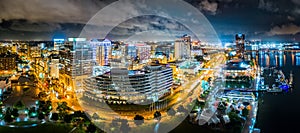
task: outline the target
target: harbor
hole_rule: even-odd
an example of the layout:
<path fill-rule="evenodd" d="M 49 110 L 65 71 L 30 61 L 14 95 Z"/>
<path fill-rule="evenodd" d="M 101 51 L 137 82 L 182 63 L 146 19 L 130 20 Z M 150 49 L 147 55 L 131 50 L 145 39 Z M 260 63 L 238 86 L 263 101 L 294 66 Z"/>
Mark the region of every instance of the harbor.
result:
<path fill-rule="evenodd" d="M 298 64 L 299 58 L 292 57 L 296 54 L 295 53 L 287 52 L 287 53 L 276 55 L 277 54 L 263 55 L 259 56 L 258 61 L 262 58 L 270 58 L 270 62 L 266 61 L 260 61 L 260 65 L 265 68 L 264 74 L 264 78 L 265 86 L 272 87 L 276 82 L 278 75 L 273 72 L 277 70 L 281 70 L 288 82 L 287 82 L 290 88 L 286 91 L 267 93 L 266 92 L 260 93 L 259 100 L 259 104 L 258 106 L 259 110 L 257 116 L 257 121 L 255 127 L 259 128 L 263 132 L 269 133 L 270 132 L 294 132 L 298 130 L 297 123 L 293 122 L 289 122 L 291 118 L 286 115 L 293 116 L 294 120 L 300 119 L 296 110 L 300 109 L 298 106 L 294 106 L 298 104 L 300 92 L 298 88 L 300 84 L 295 81 L 300 81 L 299 77 L 295 76 L 300 74 L 299 69 L 299 62 Z M 295 107 L 292 110 L 291 107 L 291 106 Z"/>

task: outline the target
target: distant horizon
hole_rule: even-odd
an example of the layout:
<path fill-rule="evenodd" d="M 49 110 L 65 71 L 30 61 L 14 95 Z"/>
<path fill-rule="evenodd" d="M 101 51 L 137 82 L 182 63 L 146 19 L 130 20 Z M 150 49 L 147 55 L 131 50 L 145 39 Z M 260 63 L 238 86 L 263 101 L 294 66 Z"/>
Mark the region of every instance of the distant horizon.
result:
<path fill-rule="evenodd" d="M 300 43 L 300 41 L 283 40 L 282 39 L 278 40 L 263 40 L 249 39 L 245 39 L 246 42 L 260 42 L 264 43 L 268 42 L 281 43 Z M 18 41 L 23 42 L 51 42 L 55 41 L 52 39 L 48 39 L 44 40 L 40 39 L 33 40 L 17 39 L 0 39 L 0 42 Z M 150 41 L 137 41 L 135 40 L 131 42 L 174 42 L 176 39 L 172 40 L 162 40 L 154 41 L 156 40 Z M 223 43 L 233 43 L 236 41 L 233 39 L 221 39 L 219 40 Z M 120 39 L 121 40 L 113 39 L 108 39 L 111 41 L 119 42 L 123 42 L 126 40 Z M 66 38 L 53 38 L 56 39 L 63 39 L 67 40 L 69 38 L 78 38 L 76 37 L 70 37 Z M 194 41 L 200 41 L 198 40 L 191 40 Z"/>

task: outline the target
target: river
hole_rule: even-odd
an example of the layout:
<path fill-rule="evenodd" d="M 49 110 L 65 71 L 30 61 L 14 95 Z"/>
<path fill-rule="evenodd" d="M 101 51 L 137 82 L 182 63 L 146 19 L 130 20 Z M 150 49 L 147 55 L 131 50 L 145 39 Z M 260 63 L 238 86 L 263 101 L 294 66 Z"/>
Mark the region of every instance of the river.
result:
<path fill-rule="evenodd" d="M 300 75 L 300 58 L 300 54 L 296 53 L 274 52 L 266 54 L 267 53 L 258 53 L 260 54 L 253 53 L 252 57 L 254 57 L 258 62 L 260 66 L 267 67 L 275 67 L 278 69 L 282 70 L 286 77 L 289 78 L 290 71 L 292 71 L 294 75 L 294 88 L 288 92 L 283 93 L 279 94 L 269 94 L 265 93 L 260 95 L 259 102 L 260 100 L 256 123 L 255 127 L 261 129 L 261 133 L 290 133 L 299 132 L 300 128 L 299 129 L 300 117 L 300 108 L 299 104 L 300 100 Z M 215 132 L 207 128 L 191 124 L 186 121 L 184 121 L 176 128 L 171 133 L 188 132 L 194 132 L 192 131 L 202 132 L 206 133 Z"/>
<path fill-rule="evenodd" d="M 260 101 L 264 101 L 259 103 L 259 107 L 256 127 L 261 129 L 261 132 L 266 133 L 273 133 L 282 132 L 288 133 L 299 132 L 300 114 L 299 116 L 300 110 L 299 102 L 300 100 L 300 70 L 300 56 L 297 57 L 298 53 L 274 53 L 266 54 L 262 53 L 264 54 L 259 54 L 258 61 L 259 59 L 259 64 L 265 67 L 278 67 L 278 69 L 282 70 L 286 77 L 288 78 L 291 70 L 293 72 L 294 78 L 294 85 L 293 89 L 286 93 L 278 94 L 277 95 L 271 94 L 262 94 L 260 97 Z"/>

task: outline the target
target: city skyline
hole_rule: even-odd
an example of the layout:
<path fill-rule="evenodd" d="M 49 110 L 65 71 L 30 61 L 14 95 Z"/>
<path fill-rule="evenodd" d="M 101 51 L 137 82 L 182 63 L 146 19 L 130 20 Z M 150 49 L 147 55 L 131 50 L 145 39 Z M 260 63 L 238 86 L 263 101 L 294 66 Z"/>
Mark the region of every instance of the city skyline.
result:
<path fill-rule="evenodd" d="M 275 41 L 293 41 L 298 42 L 300 39 L 299 35 L 300 27 L 299 28 L 300 21 L 297 15 L 299 15 L 300 3 L 296 0 L 287 1 L 283 0 L 276 1 L 268 0 L 242 1 L 236 0 L 185 0 L 190 4 L 196 8 L 204 14 L 215 29 L 221 41 L 225 41 L 234 40 L 235 33 L 242 33 L 247 35 L 247 39 L 252 40 Z M 0 20 L 0 40 L 51 40 L 54 38 L 59 38 L 78 37 L 85 24 L 100 10 L 104 7 L 112 3 L 114 1 L 101 1 L 91 0 L 84 2 L 80 2 L 71 0 L 67 1 L 29 1 L 25 3 L 19 0 L 13 1 L 2 0 L 3 4 Z M 170 40 L 189 31 L 179 23 L 159 17 L 153 16 L 151 17 L 140 17 L 134 18 L 123 23 L 116 27 L 108 36 L 110 39 L 117 40 L 121 38 L 127 37 L 133 34 L 137 34 L 152 30 L 157 36 L 152 38 L 157 40 L 166 39 L 158 36 L 166 33 L 170 34 Z M 117 11 L 114 15 L 118 15 Z"/>
<path fill-rule="evenodd" d="M 293 122 L 289 119 L 300 120 L 297 104 L 300 91 L 297 91 L 300 72 L 300 18 L 300 0 L 158 0 L 37 0 L 0 0 L 0 81 L 0 132 L 59 133 L 63 132 L 114 133 L 165 133 L 192 132 L 261 133 L 293 132 L 298 129 L 297 122 Z"/>

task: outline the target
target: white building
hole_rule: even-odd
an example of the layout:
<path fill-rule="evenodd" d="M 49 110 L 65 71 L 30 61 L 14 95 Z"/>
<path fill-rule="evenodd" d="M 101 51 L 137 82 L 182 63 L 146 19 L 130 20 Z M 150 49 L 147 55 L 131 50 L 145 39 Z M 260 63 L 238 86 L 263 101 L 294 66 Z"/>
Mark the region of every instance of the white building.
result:
<path fill-rule="evenodd" d="M 58 51 L 59 51 L 62 46 L 64 45 L 65 39 L 55 39 L 53 40 L 54 42 L 54 46 L 53 50 Z"/>
<path fill-rule="evenodd" d="M 178 40 L 176 40 L 174 46 L 175 44 L 175 59 L 179 60 L 183 59 L 187 59 L 191 58 L 191 39 L 188 35 L 188 37 L 184 37 Z"/>
<path fill-rule="evenodd" d="M 53 78 L 57 78 L 58 80 L 59 76 L 59 59 L 51 59 L 50 68 L 50 76 Z"/>
<path fill-rule="evenodd" d="M 71 87 L 75 90 L 78 91 L 82 90 L 82 84 L 83 80 L 91 75 L 92 75 L 93 69 L 93 68 L 96 64 L 96 53 L 95 49 L 91 44 L 86 38 L 69 38 L 67 43 L 65 45 L 65 50 L 61 51 L 60 52 L 61 58 L 60 63 L 62 64 L 63 68 L 61 68 L 61 72 L 63 77 L 59 79 L 65 80 L 66 86 Z"/>
<path fill-rule="evenodd" d="M 167 67 L 157 66 L 147 66 L 142 70 L 133 70 L 135 71 L 125 69 L 117 68 L 112 68 L 111 72 L 101 75 L 94 77 L 89 78 L 85 80 L 84 85 L 85 91 L 84 96 L 90 99 L 102 102 L 117 103 L 136 103 L 134 104 L 141 103 L 157 101 L 158 99 L 171 91 L 171 87 L 173 83 L 172 73 L 172 69 Z"/>
<path fill-rule="evenodd" d="M 101 66 L 105 66 L 109 65 L 110 61 L 109 60 L 112 56 L 112 44 L 110 40 L 106 39 L 93 39 L 91 42 L 92 45 L 94 46 L 96 54 L 95 56 L 97 63 Z"/>

